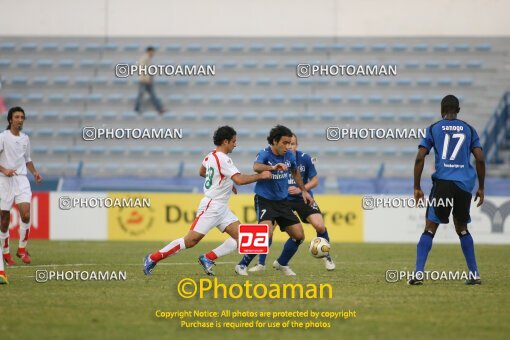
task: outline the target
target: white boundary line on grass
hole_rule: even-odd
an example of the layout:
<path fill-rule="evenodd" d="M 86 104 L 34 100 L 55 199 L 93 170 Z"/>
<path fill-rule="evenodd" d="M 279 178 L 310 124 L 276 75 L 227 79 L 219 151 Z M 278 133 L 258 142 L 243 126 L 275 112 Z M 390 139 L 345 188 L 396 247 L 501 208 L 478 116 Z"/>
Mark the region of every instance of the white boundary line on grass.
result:
<path fill-rule="evenodd" d="M 144 263 L 134 264 L 120 264 L 116 263 L 108 264 L 79 264 L 56 264 L 34 265 L 25 265 L 5 266 L 10 269 L 31 268 L 44 268 L 57 267 L 90 266 L 113 266 L 111 265 L 120 266 L 138 266 L 142 267 Z M 184 263 L 177 263 L 167 262 L 165 263 L 158 263 L 158 266 L 165 265 L 163 266 L 184 265 L 194 265 L 198 262 Z M 216 264 L 236 264 L 239 262 L 216 262 Z"/>

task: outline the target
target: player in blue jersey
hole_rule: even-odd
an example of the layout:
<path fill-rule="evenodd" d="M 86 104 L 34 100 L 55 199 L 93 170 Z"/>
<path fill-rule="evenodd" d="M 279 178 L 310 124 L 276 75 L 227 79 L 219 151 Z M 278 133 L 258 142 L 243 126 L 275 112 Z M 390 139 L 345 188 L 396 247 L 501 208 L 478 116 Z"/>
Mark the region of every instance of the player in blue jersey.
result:
<path fill-rule="evenodd" d="M 440 223 L 448 223 L 450 214 L 453 210 L 453 219 L 457 233 L 460 239 L 461 246 L 470 274 L 466 284 L 481 284 L 475 256 L 473 239 L 467 228 L 467 224 L 471 222 L 470 213 L 471 193 L 475 184 L 476 176 L 478 176 L 478 187 L 474 201 L 478 200 L 477 208 L 483 204 L 484 198 L 485 161 L 478 135 L 475 129 L 465 122 L 457 119 L 457 115 L 460 110 L 458 99 L 452 95 L 447 95 L 441 101 L 441 114 L 443 119 L 431 125 L 426 131 L 426 135 L 420 143 L 414 170 L 414 196 L 417 201 L 423 202 L 424 195 L 420 186 L 421 175 L 423 170 L 425 157 L 434 147 L 435 157 L 435 171 L 432 176 L 433 184 L 429 201 L 434 202 L 453 200 L 453 207 L 445 205 L 427 208 L 425 229 L 417 245 L 417 256 L 414 277 L 407 282 L 412 285 L 423 285 L 423 273 L 428 254 L 432 246 L 433 238 Z M 475 156 L 476 174 L 470 162 L 471 153 Z"/>
<path fill-rule="evenodd" d="M 294 153 L 289 149 L 293 132 L 285 126 L 278 125 L 271 130 L 267 139 L 270 146 L 258 153 L 253 168 L 254 172 L 271 171 L 273 176 L 271 180 L 255 183 L 255 207 L 259 223 L 269 225 L 270 229 L 269 237 L 271 238 L 276 222 L 280 227 L 281 231 L 285 231 L 290 237 L 286 242 L 279 258 L 273 262 L 273 267 L 289 276 L 296 275 L 287 264 L 297 251 L 299 246 L 304 240 L 304 233 L 301 223 L 293 211 L 287 198 L 288 194 L 288 184 L 289 170 L 301 192 L 303 201 L 310 205 L 314 205 L 314 200 L 307 190 L 299 173 Z M 235 268 L 236 273 L 240 275 L 248 275 L 246 268 L 257 254 L 246 254 Z"/>
<path fill-rule="evenodd" d="M 288 179 L 289 186 L 287 199 L 291 206 L 292 210 L 298 214 L 301 221 L 312 225 L 316 230 L 317 236 L 324 238 L 329 241 L 329 236 L 325 226 L 322 214 L 316 202 L 311 206 L 306 204 L 301 196 L 301 191 L 296 185 L 294 180 L 291 175 Z M 290 148 L 296 158 L 297 166 L 306 189 L 313 198 L 312 189 L 318 186 L 319 181 L 315 167 L 314 162 L 311 157 L 307 154 L 297 150 L 298 144 L 297 136 L 294 133 L 291 139 Z M 247 270 L 250 272 L 256 272 L 265 270 L 265 263 L 267 254 L 260 254 L 258 260 L 258 264 Z M 335 265 L 329 255 L 323 259 L 326 269 L 331 271 L 335 269 Z M 271 246 L 272 239 L 268 242 Z"/>

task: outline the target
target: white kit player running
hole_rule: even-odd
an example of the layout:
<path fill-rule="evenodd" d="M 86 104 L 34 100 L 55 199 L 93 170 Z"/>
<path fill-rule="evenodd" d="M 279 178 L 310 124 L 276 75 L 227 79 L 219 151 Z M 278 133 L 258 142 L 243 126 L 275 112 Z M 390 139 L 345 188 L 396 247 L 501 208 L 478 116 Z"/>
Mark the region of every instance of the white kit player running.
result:
<path fill-rule="evenodd" d="M 210 252 L 199 257 L 199 261 L 207 275 L 214 275 L 212 269 L 215 259 L 233 252 L 237 247 L 239 220 L 228 207 L 229 200 L 231 193 L 235 191 L 234 183 L 238 185 L 248 184 L 260 180 L 266 180 L 271 178 L 271 174 L 268 170 L 258 174 L 247 175 L 241 174 L 227 154 L 231 153 L 236 146 L 236 132 L 232 127 L 222 126 L 215 131 L 213 139 L 216 148 L 204 158 L 199 171 L 200 176 L 205 177 L 204 186 L 204 196 L 199 205 L 196 217 L 188 232 L 184 237 L 174 240 L 160 250 L 148 255 L 144 258 L 144 274 L 149 276 L 159 261 L 180 251 L 194 246 L 212 229 L 216 227 L 222 232 L 226 232 L 230 237 L 222 244 Z"/>
<path fill-rule="evenodd" d="M 10 255 L 9 242 L 9 234 L 10 212 L 14 202 L 17 204 L 20 214 L 21 219 L 19 231 L 20 236 L 18 249 L 16 254 L 24 263 L 29 264 L 31 261 L 29 254 L 26 250 L 29 235 L 30 223 L 30 205 L 32 194 L 29 181 L 27 177 L 27 172 L 30 171 L 38 184 L 42 181 L 41 175 L 37 172 L 33 163 L 30 157 L 30 141 L 28 136 L 21 131 L 25 120 L 25 111 L 20 107 L 13 107 L 8 112 L 7 120 L 9 124 L 6 130 L 0 133 L 0 206 L 1 212 L 0 241 L 2 249 L 3 258 L 7 265 L 14 265 L 15 263 Z"/>

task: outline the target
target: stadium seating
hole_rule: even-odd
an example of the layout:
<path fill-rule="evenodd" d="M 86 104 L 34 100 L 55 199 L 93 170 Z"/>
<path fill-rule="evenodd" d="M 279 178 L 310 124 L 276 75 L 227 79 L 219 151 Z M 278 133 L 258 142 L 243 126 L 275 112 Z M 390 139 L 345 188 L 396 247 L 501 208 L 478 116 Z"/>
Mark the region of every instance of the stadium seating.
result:
<path fill-rule="evenodd" d="M 8 105 L 22 105 L 28 111 L 27 129 L 30 133 L 37 162 L 46 164 L 45 156 L 58 156 L 58 165 L 45 166 L 46 175 L 75 175 L 79 161 L 84 160 L 84 175 L 110 176 L 132 172 L 128 165 L 137 160 L 156 168 L 176 159 L 185 163 L 183 176 L 195 176 L 196 166 L 202 152 L 209 149 L 212 131 L 221 124 L 232 124 L 239 132 L 239 159 L 248 162 L 242 165 L 248 170 L 258 149 L 264 146 L 266 133 L 275 123 L 284 123 L 299 133 L 302 150 L 315 150 L 321 159 L 317 166 L 321 174 L 330 177 L 349 175 L 364 178 L 374 177 L 382 163 L 391 158 L 392 166 L 386 167 L 385 176 L 409 176 L 417 141 L 377 140 L 354 140 L 326 141 L 325 131 L 330 126 L 365 128 L 424 128 L 439 118 L 438 107 L 442 96 L 451 92 L 462 98 L 462 115 L 481 132 L 494 110 L 495 104 L 509 82 L 503 51 L 508 51 L 509 39 L 489 39 L 469 38 L 457 39 L 412 38 L 344 39 L 340 42 L 329 39 L 262 38 L 209 40 L 205 38 L 191 42 L 177 38 L 121 38 L 105 41 L 91 38 L 34 38 L 29 41 L 12 37 L 0 43 L 0 71 L 3 87 L 0 92 Z M 142 115 L 132 111 L 137 91 L 137 78 L 115 78 L 114 68 L 117 63 L 135 63 L 147 45 L 159 46 L 154 62 L 181 64 L 216 64 L 216 77 L 156 77 L 156 92 L 168 110 L 163 116 L 154 112 L 146 96 Z M 102 140 L 88 143 L 80 139 L 83 126 L 110 127 L 161 127 L 182 128 L 185 138 L 181 141 L 142 141 L 136 146 L 124 147 L 120 141 Z M 398 65 L 398 77 L 320 77 L 300 78 L 296 76 L 296 64 L 312 64 L 381 63 Z M 154 170 L 153 175 L 166 177 L 168 172 Z M 179 170 L 174 164 L 172 174 L 177 175 Z M 430 175 L 431 169 L 426 169 L 424 176 Z M 491 81 L 497 74 L 499 82 Z"/>

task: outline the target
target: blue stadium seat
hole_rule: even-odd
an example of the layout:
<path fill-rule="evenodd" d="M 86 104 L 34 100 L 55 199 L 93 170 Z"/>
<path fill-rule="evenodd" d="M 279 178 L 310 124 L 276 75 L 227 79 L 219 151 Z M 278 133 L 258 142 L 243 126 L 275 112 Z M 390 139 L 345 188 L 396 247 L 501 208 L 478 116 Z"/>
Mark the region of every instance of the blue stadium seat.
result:
<path fill-rule="evenodd" d="M 106 98 L 106 101 L 110 103 L 118 103 L 122 102 L 124 98 L 123 94 L 117 93 L 113 93 L 115 94 L 108 94 Z"/>
<path fill-rule="evenodd" d="M 470 45 L 466 44 L 458 44 L 454 45 L 454 51 L 459 52 L 469 52 L 470 48 Z"/>
<path fill-rule="evenodd" d="M 219 44 L 212 44 L 207 46 L 207 51 L 212 52 L 222 52 L 224 48 L 223 45 Z"/>
<path fill-rule="evenodd" d="M 461 66 L 461 62 L 459 61 L 453 60 L 446 62 L 446 68 L 451 69 L 459 69 Z"/>
<path fill-rule="evenodd" d="M 37 154 L 45 154 L 49 153 L 49 148 L 47 146 L 41 145 L 36 145 L 31 147 L 31 151 Z"/>
<path fill-rule="evenodd" d="M 367 47 L 366 45 L 361 43 L 358 43 L 351 46 L 351 51 L 356 52 L 364 52 Z"/>
<path fill-rule="evenodd" d="M 344 112 L 340 114 L 340 116 L 341 120 L 346 121 L 351 121 L 355 120 L 356 116 L 354 113 L 350 112 Z"/>
<path fill-rule="evenodd" d="M 91 81 L 92 85 L 107 85 L 108 83 L 108 79 L 105 77 L 94 77 L 90 79 L 92 80 Z"/>
<path fill-rule="evenodd" d="M 271 52 L 273 52 L 280 53 L 285 52 L 286 48 L 287 47 L 283 44 L 275 44 L 270 47 Z"/>
<path fill-rule="evenodd" d="M 473 84 L 473 79 L 467 78 L 463 79 L 459 79 L 457 82 L 458 85 L 461 86 L 472 86 Z"/>
<path fill-rule="evenodd" d="M 34 77 L 31 82 L 33 85 L 38 86 L 47 86 L 49 82 L 48 77 L 44 77 L 38 76 L 39 77 Z"/>
<path fill-rule="evenodd" d="M 337 104 L 342 102 L 343 98 L 341 95 L 330 95 L 331 96 L 328 96 L 327 100 L 329 100 L 327 101 L 331 103 L 335 103 Z"/>
<path fill-rule="evenodd" d="M 44 95 L 40 93 L 30 93 L 27 97 L 27 99 L 29 102 L 36 103 L 38 102 L 39 103 L 43 101 L 44 99 Z"/>
<path fill-rule="evenodd" d="M 388 121 L 393 121 L 395 118 L 395 113 L 389 112 L 382 112 L 379 116 L 381 120 Z"/>
<path fill-rule="evenodd" d="M 97 52 L 101 51 L 102 47 L 100 44 L 96 43 L 90 43 L 85 46 L 85 51 L 90 52 Z"/>
<path fill-rule="evenodd" d="M 145 147 L 135 146 L 130 148 L 129 147 L 128 152 L 131 156 L 132 155 L 140 156 L 144 154 L 146 149 Z"/>
<path fill-rule="evenodd" d="M 195 53 L 197 52 L 201 52 L 202 50 L 202 46 L 199 44 L 193 43 L 195 44 L 190 44 L 186 47 L 186 51 Z"/>
<path fill-rule="evenodd" d="M 243 67 L 246 68 L 252 69 L 257 68 L 258 64 L 259 63 L 255 60 L 248 60 L 243 63 Z"/>
<path fill-rule="evenodd" d="M 375 114 L 372 112 L 363 112 L 360 116 L 361 120 L 366 121 L 371 121 L 375 119 Z"/>
<path fill-rule="evenodd" d="M 439 116 L 439 115 L 435 113 L 421 113 L 419 117 L 421 119 L 419 120 L 427 121 L 431 121 L 437 118 L 438 120 Z"/>
<path fill-rule="evenodd" d="M 265 48 L 266 47 L 262 44 L 253 44 L 249 47 L 249 51 L 253 53 L 259 53 L 264 52 Z"/>
<path fill-rule="evenodd" d="M 403 97 L 398 95 L 393 95 L 388 98 L 388 102 L 391 104 L 401 104 L 403 101 Z"/>
<path fill-rule="evenodd" d="M 65 137 L 73 137 L 78 135 L 78 130 L 74 128 L 62 128 L 58 130 L 58 136 Z M 79 131 L 80 135 L 82 133 L 81 130 Z"/>
<path fill-rule="evenodd" d="M 58 67 L 63 68 L 73 68 L 75 64 L 75 61 L 70 59 L 63 59 L 58 62 Z"/>
<path fill-rule="evenodd" d="M 78 93 L 73 93 L 68 96 L 69 101 L 73 103 L 79 103 L 84 102 L 86 101 L 86 97 L 84 94 Z"/>
<path fill-rule="evenodd" d="M 330 47 L 326 44 L 323 43 L 313 44 L 313 51 L 316 52 L 327 52 L 329 48 Z"/>
<path fill-rule="evenodd" d="M 398 117 L 398 120 L 403 121 L 414 121 L 416 117 L 416 114 L 412 112 L 403 112 L 405 113 L 401 113 Z"/>
<path fill-rule="evenodd" d="M 140 45 L 135 43 L 131 43 L 124 45 L 123 50 L 127 52 L 136 52 L 140 50 Z"/>
<path fill-rule="evenodd" d="M 42 50 L 48 52 L 56 52 L 58 49 L 58 44 L 53 42 L 42 43 Z"/>
<path fill-rule="evenodd" d="M 53 80 L 53 84 L 56 85 L 65 86 L 69 85 L 70 82 L 69 77 L 55 77 Z"/>
<path fill-rule="evenodd" d="M 418 79 L 416 82 L 417 85 L 422 86 L 427 86 L 427 87 L 432 85 L 432 80 L 427 78 L 421 78 L 423 79 Z"/>
<path fill-rule="evenodd" d="M 397 52 L 403 52 L 407 51 L 408 46 L 404 44 L 399 43 L 392 45 L 392 51 Z"/>
<path fill-rule="evenodd" d="M 265 61 L 263 65 L 264 68 L 274 69 L 278 68 L 279 64 L 277 61 L 273 60 L 267 60 L 269 61 Z"/>
<path fill-rule="evenodd" d="M 96 66 L 96 62 L 95 60 L 87 59 L 82 59 L 84 60 L 80 60 L 79 65 L 83 68 L 92 68 Z"/>
<path fill-rule="evenodd" d="M 412 81 L 409 79 L 404 78 L 402 79 L 397 79 L 396 84 L 398 85 L 396 86 L 409 87 L 412 85 Z"/>
<path fill-rule="evenodd" d="M 39 59 L 36 64 L 38 68 L 49 68 L 53 67 L 53 60 L 47 59 Z"/>
<path fill-rule="evenodd" d="M 103 50 L 109 52 L 116 52 L 119 48 L 119 46 L 115 43 L 107 43 L 102 46 Z"/>
<path fill-rule="evenodd" d="M 259 117 L 259 113 L 257 112 L 248 111 L 250 112 L 245 112 L 240 114 L 240 118 L 241 116 L 243 120 L 252 121 L 254 121 L 258 119 Z"/>
<path fill-rule="evenodd" d="M 153 146 L 149 148 L 149 154 L 152 155 L 163 155 L 165 150 L 164 149 L 163 147 L 159 146 Z"/>
<path fill-rule="evenodd" d="M 245 47 L 243 44 L 235 44 L 228 47 L 229 52 L 243 52 L 243 51 Z"/>
<path fill-rule="evenodd" d="M 279 86 L 290 86 L 292 84 L 292 80 L 289 78 L 280 78 L 276 80 L 276 84 Z"/>
<path fill-rule="evenodd" d="M 5 52 L 11 52 L 15 50 L 16 46 L 16 44 L 11 42 L 3 42 L 1 43 L 0 44 L 0 51 Z"/>
<path fill-rule="evenodd" d="M 449 48 L 449 45 L 445 43 L 440 43 L 442 44 L 437 44 L 433 46 L 433 51 L 438 52 L 447 52 Z"/>
<path fill-rule="evenodd" d="M 483 65 L 483 62 L 478 60 L 470 60 L 466 65 L 467 68 L 472 69 L 481 69 Z"/>
<path fill-rule="evenodd" d="M 492 48 L 491 44 L 487 44 L 483 43 L 485 44 L 479 44 L 475 46 L 475 50 L 479 52 L 490 52 Z"/>
<path fill-rule="evenodd" d="M 356 103 L 358 104 L 363 102 L 363 96 L 359 95 L 349 95 L 347 99 L 349 103 Z"/>
<path fill-rule="evenodd" d="M 116 119 L 117 115 L 118 114 L 114 111 L 102 111 L 100 114 L 100 118 L 106 120 L 112 120 Z M 97 118 L 97 115 L 96 116 Z"/>
<path fill-rule="evenodd" d="M 21 101 L 23 97 L 24 96 L 20 93 L 7 93 L 4 97 L 6 101 Z"/>
<path fill-rule="evenodd" d="M 35 131 L 37 135 L 37 136 L 42 137 L 49 137 L 53 136 L 54 132 L 54 129 L 50 128 L 39 128 L 41 129 L 36 129 Z"/>
<path fill-rule="evenodd" d="M 276 104 L 281 104 L 285 102 L 285 96 L 280 94 L 277 94 L 270 96 L 270 102 Z"/>
<path fill-rule="evenodd" d="M 68 146 L 61 145 L 57 146 L 54 146 L 52 149 L 52 153 L 58 155 L 63 155 L 68 154 L 71 152 L 71 148 Z"/>
<path fill-rule="evenodd" d="M 381 79 L 378 79 L 376 82 L 377 86 L 387 87 L 388 86 L 391 84 L 391 81 L 387 79 L 383 79 L 385 78 Z"/>
<path fill-rule="evenodd" d="M 21 59 L 16 62 L 16 66 L 19 68 L 28 68 L 32 66 L 32 60 L 30 59 Z"/>
<path fill-rule="evenodd" d="M 300 43 L 294 43 L 293 45 L 292 43 L 291 50 L 294 52 L 303 52 L 307 51 L 307 45 Z"/>
<path fill-rule="evenodd" d="M 383 155 L 387 157 L 393 157 L 397 155 L 397 152 L 395 148 L 384 148 L 382 152 Z"/>
<path fill-rule="evenodd" d="M 239 104 L 243 102 L 244 100 L 244 96 L 240 94 L 233 94 L 235 95 L 230 95 L 228 98 L 228 102 L 233 103 L 237 103 Z"/>
<path fill-rule="evenodd" d="M 373 95 L 369 96 L 368 100 L 370 104 L 381 104 L 383 101 L 383 96 L 379 95 Z"/>
<path fill-rule="evenodd" d="M 113 146 L 108 150 L 110 155 L 124 155 L 126 153 L 127 149 L 125 147 L 121 146 Z"/>
<path fill-rule="evenodd" d="M 92 79 L 88 77 L 76 77 L 74 83 L 75 81 L 75 85 L 80 86 L 87 86 L 91 85 L 92 81 Z"/>
<path fill-rule="evenodd" d="M 370 86 L 370 81 L 369 79 L 361 78 L 356 81 L 356 85 L 359 86 L 364 86 L 362 87 Z"/>
<path fill-rule="evenodd" d="M 45 120 L 56 119 L 59 117 L 59 113 L 55 111 L 44 111 L 42 114 L 42 118 Z"/>
<path fill-rule="evenodd" d="M 408 99 L 409 103 L 415 104 L 419 104 L 423 103 L 424 99 L 423 96 L 419 95 L 411 95 Z"/>
<path fill-rule="evenodd" d="M 443 97 L 444 96 L 440 96 L 434 95 L 435 96 L 430 96 L 428 99 L 428 100 L 430 103 L 439 104 L 441 101 Z M 460 101 L 460 98 L 459 99 Z"/>
<path fill-rule="evenodd" d="M 374 52 L 384 52 L 386 50 L 387 46 L 385 44 L 380 43 L 372 45 L 371 50 Z"/>
<path fill-rule="evenodd" d="M 21 45 L 21 50 L 25 52 L 34 52 L 36 51 L 38 47 L 37 43 L 31 42 L 26 42 Z"/>
<path fill-rule="evenodd" d="M 75 52 L 79 50 L 80 48 L 79 44 L 75 43 L 65 43 L 63 47 L 63 51 L 68 52 Z"/>
<path fill-rule="evenodd" d="M 49 102 L 54 103 L 60 103 L 64 101 L 64 95 L 63 95 L 59 93 L 52 93 L 47 96 Z"/>
<path fill-rule="evenodd" d="M 76 111 L 67 111 L 63 113 L 63 118 L 65 119 L 72 120 L 76 120 L 80 118 L 80 112 Z"/>
<path fill-rule="evenodd" d="M 263 103 L 265 99 L 266 98 L 262 95 L 252 95 L 249 97 L 249 101 L 252 103 Z"/>
<path fill-rule="evenodd" d="M 225 96 L 216 94 L 214 95 L 209 96 L 209 102 L 214 104 L 218 104 L 223 103 L 224 99 L 224 97 Z"/>
<path fill-rule="evenodd" d="M 420 68 L 420 62 L 418 61 L 413 60 L 409 60 L 404 63 L 404 67 L 408 69 L 416 69 Z"/>
<path fill-rule="evenodd" d="M 441 64 L 439 61 L 435 60 L 429 60 L 425 62 L 425 67 L 428 69 L 439 69 Z"/>
<path fill-rule="evenodd" d="M 20 86 L 26 86 L 28 83 L 28 78 L 23 76 L 16 76 L 18 77 L 14 77 L 11 81 L 12 86 L 13 85 Z"/>
<path fill-rule="evenodd" d="M 332 50 L 336 52 L 340 52 L 345 50 L 345 48 L 346 48 L 344 44 L 339 43 L 335 43 L 331 45 Z"/>
<path fill-rule="evenodd" d="M 452 79 L 446 78 L 442 78 L 437 81 L 437 85 L 440 86 L 448 86 L 448 87 L 452 85 L 453 82 Z"/>
<path fill-rule="evenodd" d="M 113 68 L 114 63 L 113 60 L 105 59 L 101 60 L 100 59 L 97 63 L 97 66 L 101 68 Z"/>
<path fill-rule="evenodd" d="M 10 66 L 11 62 L 9 59 L 0 59 L 0 68 L 8 68 Z"/>
<path fill-rule="evenodd" d="M 426 44 L 417 44 L 413 46 L 413 51 L 418 52 L 426 52 L 428 49 L 428 45 Z"/>

